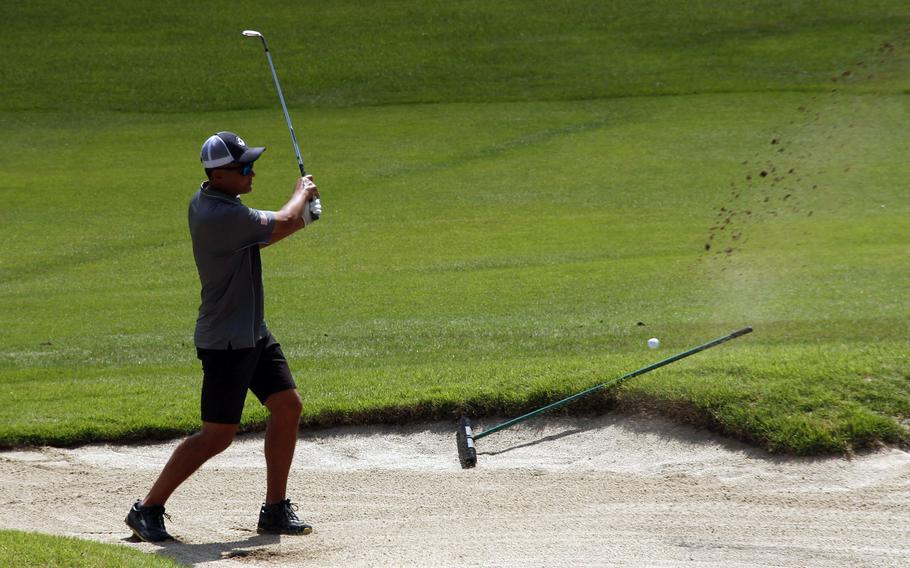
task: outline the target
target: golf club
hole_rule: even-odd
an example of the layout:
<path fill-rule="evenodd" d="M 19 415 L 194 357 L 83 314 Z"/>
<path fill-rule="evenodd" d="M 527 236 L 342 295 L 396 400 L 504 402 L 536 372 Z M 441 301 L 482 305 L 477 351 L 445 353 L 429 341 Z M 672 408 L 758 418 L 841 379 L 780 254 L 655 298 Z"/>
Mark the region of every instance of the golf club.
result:
<path fill-rule="evenodd" d="M 475 434 L 472 430 L 471 423 L 467 416 L 461 416 L 456 436 L 459 458 L 463 469 L 471 468 L 476 465 L 477 457 L 475 441 L 494 433 L 544 413 L 561 407 L 600 390 L 618 385 L 634 377 L 638 376 L 749 333 L 753 331 L 751 327 L 745 327 L 727 335 L 645 367 L 629 373 L 608 382 L 593 387 L 518 417 L 499 424 Z"/>
<path fill-rule="evenodd" d="M 241 34 L 247 37 L 257 37 L 261 40 L 276 87 L 277 91 L 287 124 L 298 163 L 301 177 L 307 175 L 294 130 L 280 85 L 270 53 L 266 39 L 262 33 L 254 30 L 244 30 Z M 313 214 L 314 218 L 318 219 L 319 215 Z"/>

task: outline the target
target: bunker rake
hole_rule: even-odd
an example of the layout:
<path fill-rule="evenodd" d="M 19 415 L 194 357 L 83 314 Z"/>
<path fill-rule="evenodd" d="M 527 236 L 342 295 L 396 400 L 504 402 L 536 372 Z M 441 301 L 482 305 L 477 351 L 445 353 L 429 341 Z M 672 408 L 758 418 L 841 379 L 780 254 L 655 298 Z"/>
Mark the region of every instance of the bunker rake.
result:
<path fill-rule="evenodd" d="M 477 454 L 475 444 L 477 440 L 530 419 L 546 412 L 559 408 L 598 391 L 618 385 L 634 377 L 638 376 L 752 332 L 752 327 L 745 327 L 727 335 L 619 377 L 609 382 L 603 383 L 518 417 L 499 424 L 477 433 L 472 432 L 471 422 L 467 416 L 462 416 L 456 434 L 458 453 L 461 466 L 465 469 L 475 467 L 477 460 Z"/>

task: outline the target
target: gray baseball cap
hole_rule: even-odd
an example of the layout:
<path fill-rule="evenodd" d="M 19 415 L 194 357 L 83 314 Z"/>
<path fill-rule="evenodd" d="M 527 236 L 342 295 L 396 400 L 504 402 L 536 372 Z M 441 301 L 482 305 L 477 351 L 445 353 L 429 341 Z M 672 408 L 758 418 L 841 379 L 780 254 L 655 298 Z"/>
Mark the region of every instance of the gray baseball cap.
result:
<path fill-rule="evenodd" d="M 221 167 L 231 163 L 250 163 L 259 158 L 266 147 L 248 147 L 242 138 L 233 132 L 222 131 L 209 137 L 203 144 L 201 154 L 201 160 L 204 168 L 208 169 Z"/>

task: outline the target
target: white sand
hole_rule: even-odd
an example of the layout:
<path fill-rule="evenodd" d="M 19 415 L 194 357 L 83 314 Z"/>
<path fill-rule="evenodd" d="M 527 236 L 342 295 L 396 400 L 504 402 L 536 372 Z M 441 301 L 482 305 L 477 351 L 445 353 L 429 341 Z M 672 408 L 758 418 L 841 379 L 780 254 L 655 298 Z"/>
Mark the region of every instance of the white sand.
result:
<path fill-rule="evenodd" d="M 453 423 L 394 428 L 345 428 L 303 433 L 292 474 L 290 496 L 301 504 L 300 516 L 315 525 L 313 535 L 294 537 L 259 536 L 254 531 L 265 484 L 261 434 L 242 437 L 182 486 L 168 504 L 169 530 L 183 541 L 162 546 L 129 542 L 123 518 L 132 501 L 145 493 L 177 442 L 139 446 L 89 446 L 73 449 L 42 448 L 0 453 L 0 527 L 76 536 L 109 543 L 122 543 L 202 567 L 301 566 L 537 566 L 896 567 L 910 567 L 910 454 L 897 449 L 885 449 L 853 458 L 799 459 L 778 457 L 661 419 L 641 415 L 599 418 L 541 419 L 478 440 L 478 468 L 462 471 L 457 460 Z"/>

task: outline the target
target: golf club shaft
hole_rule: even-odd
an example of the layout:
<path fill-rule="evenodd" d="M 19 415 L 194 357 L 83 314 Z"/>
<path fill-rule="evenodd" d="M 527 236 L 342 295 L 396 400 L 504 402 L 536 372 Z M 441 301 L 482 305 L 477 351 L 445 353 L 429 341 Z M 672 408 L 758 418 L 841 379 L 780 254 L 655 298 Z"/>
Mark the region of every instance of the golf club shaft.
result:
<path fill-rule="evenodd" d="M 732 333 L 658 362 L 648 366 L 629 373 L 609 382 L 601 384 L 508 421 L 495 426 L 473 435 L 473 439 L 476 440 L 548 411 L 553 410 L 602 389 L 620 384 L 625 381 L 718 345 L 730 340 L 752 332 L 752 327 L 746 327 Z"/>
<path fill-rule="evenodd" d="M 271 56 L 267 41 L 263 34 L 255 30 L 244 30 L 241 34 L 247 37 L 257 37 L 261 40 L 276 87 L 290 134 L 300 170 L 301 176 L 306 176 L 305 168 L 296 137 L 287 108 L 283 94 Z"/>
<path fill-rule="evenodd" d="M 301 176 L 306 176 L 305 168 L 296 137 L 278 78 L 272 60 L 270 53 L 263 37 L 263 43 L 268 61 L 275 83 L 284 114 L 290 134 L 300 170 Z"/>

